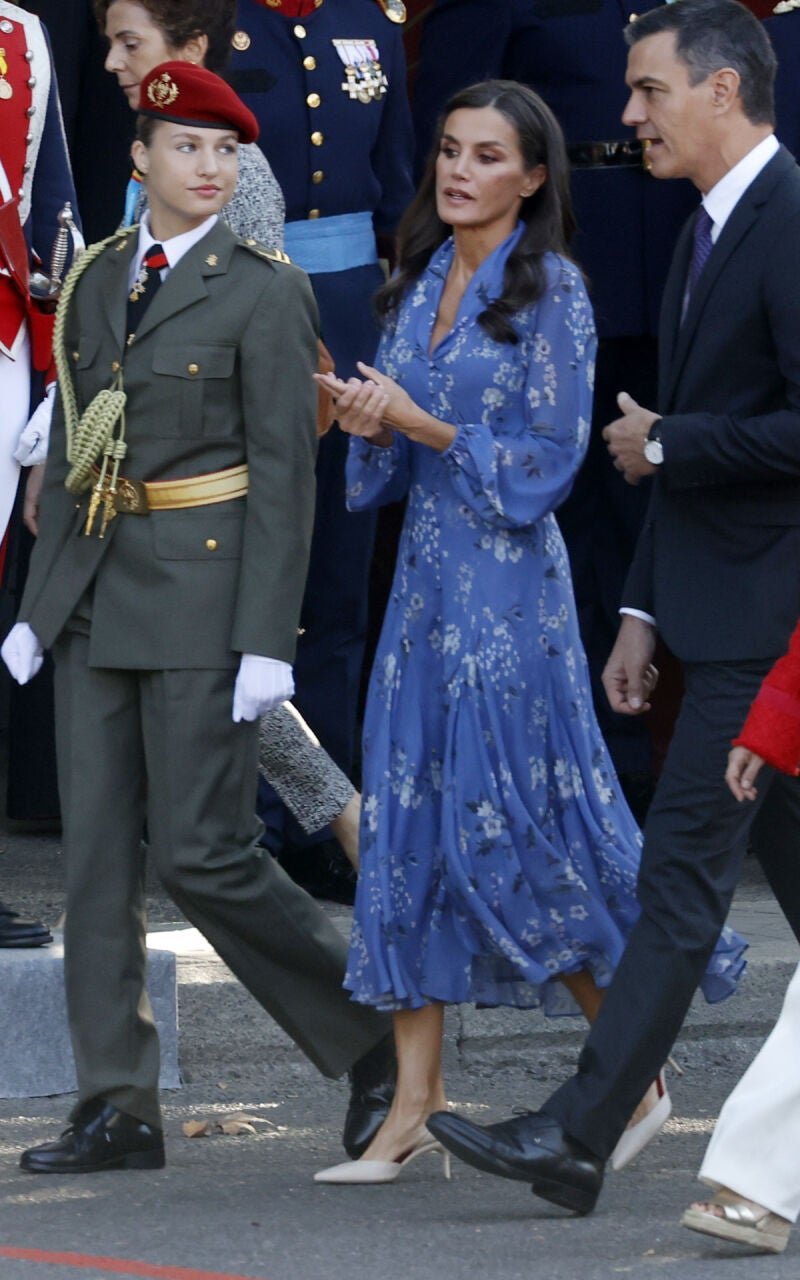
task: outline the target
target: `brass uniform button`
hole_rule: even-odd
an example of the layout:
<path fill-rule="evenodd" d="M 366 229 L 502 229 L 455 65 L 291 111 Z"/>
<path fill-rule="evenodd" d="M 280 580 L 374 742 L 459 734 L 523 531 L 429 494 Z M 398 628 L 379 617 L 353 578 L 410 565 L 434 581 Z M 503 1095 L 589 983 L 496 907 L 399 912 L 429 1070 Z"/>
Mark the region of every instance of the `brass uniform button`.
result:
<path fill-rule="evenodd" d="M 320 131 L 316 131 L 311 134 L 310 140 L 314 146 L 321 146 L 324 141 L 324 136 Z"/>
<path fill-rule="evenodd" d="M 71 354 L 74 362 L 78 361 L 80 357 L 80 354 L 78 350 L 73 350 Z"/>
<path fill-rule="evenodd" d="M 304 39 L 307 35 L 306 28 L 301 24 L 297 24 L 293 29 L 293 34 L 299 39 Z"/>
<path fill-rule="evenodd" d="M 111 372 L 115 373 L 119 372 L 121 366 L 119 360 L 113 360 L 111 363 Z"/>
<path fill-rule="evenodd" d="M 207 550 L 211 552 L 215 551 L 218 546 L 217 539 L 210 538 L 206 540 L 205 546 Z"/>
<path fill-rule="evenodd" d="M 315 93 L 310 93 L 306 98 L 307 105 L 313 109 L 318 107 L 321 103 L 321 98 L 319 94 Z"/>
<path fill-rule="evenodd" d="M 251 37 L 243 30 L 237 30 L 232 37 L 231 42 L 234 49 L 238 51 L 245 51 L 251 46 Z"/>
<path fill-rule="evenodd" d="M 187 367 L 188 373 L 193 376 L 197 375 L 199 372 L 199 365 L 195 363 L 190 363 Z"/>
<path fill-rule="evenodd" d="M 312 177 L 312 183 L 317 184 L 321 183 L 324 178 L 324 173 L 321 169 L 313 172 Z"/>
<path fill-rule="evenodd" d="M 308 219 L 311 220 L 317 219 L 321 216 L 320 209 L 311 209 L 308 214 Z"/>
<path fill-rule="evenodd" d="M 317 65 L 316 60 L 314 56 L 309 55 L 303 59 L 303 66 L 306 70 L 310 71 L 316 69 Z"/>

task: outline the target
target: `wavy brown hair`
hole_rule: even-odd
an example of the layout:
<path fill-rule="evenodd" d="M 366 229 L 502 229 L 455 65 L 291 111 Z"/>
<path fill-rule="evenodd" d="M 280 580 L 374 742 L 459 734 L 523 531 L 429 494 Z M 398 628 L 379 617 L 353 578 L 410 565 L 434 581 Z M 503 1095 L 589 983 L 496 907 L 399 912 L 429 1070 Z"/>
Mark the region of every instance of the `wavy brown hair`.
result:
<path fill-rule="evenodd" d="M 550 109 L 532 89 L 514 81 L 492 80 L 476 84 L 451 97 L 439 118 L 433 146 L 416 196 L 403 217 L 398 232 L 398 268 L 396 274 L 376 293 L 375 308 L 383 320 L 396 311 L 404 294 L 425 269 L 433 253 L 448 237 L 452 229 L 440 219 L 436 208 L 435 169 L 447 118 L 456 110 L 494 108 L 514 127 L 526 170 L 544 164 L 548 177 L 533 195 L 523 200 L 519 217 L 525 224 L 525 231 L 506 262 L 502 292 L 477 318 L 481 326 L 495 341 L 517 343 L 518 336 L 511 320 L 515 313 L 536 301 L 543 293 L 546 281 L 543 258 L 548 251 L 566 256 L 575 226 L 569 182 L 569 166 L 562 131 Z"/>
<path fill-rule="evenodd" d="M 153 23 L 160 28 L 164 38 L 171 50 L 180 51 L 191 38 L 206 34 L 209 47 L 203 63 L 207 69 L 219 74 L 224 70 L 230 55 L 232 36 L 235 30 L 235 0 L 135 0 L 149 15 Z M 94 11 L 100 30 L 104 35 L 108 11 L 114 0 L 94 0 Z"/>

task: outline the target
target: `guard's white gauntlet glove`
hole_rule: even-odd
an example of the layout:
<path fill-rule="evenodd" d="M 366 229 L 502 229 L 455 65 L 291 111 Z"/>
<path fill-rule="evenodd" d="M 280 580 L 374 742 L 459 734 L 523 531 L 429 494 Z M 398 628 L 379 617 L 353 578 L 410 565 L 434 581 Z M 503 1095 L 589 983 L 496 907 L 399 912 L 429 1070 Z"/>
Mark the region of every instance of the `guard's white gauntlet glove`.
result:
<path fill-rule="evenodd" d="M 48 387 L 45 396 L 34 411 L 21 433 L 13 457 L 23 466 L 30 467 L 45 461 L 47 456 L 52 415 L 55 399 L 56 383 L 52 382 Z"/>
<path fill-rule="evenodd" d="M 234 688 L 232 715 L 234 721 L 253 721 L 292 697 L 295 688 L 292 667 L 286 662 L 258 655 L 242 654 Z"/>
<path fill-rule="evenodd" d="M 0 649 L 0 655 L 14 680 L 21 685 L 28 683 L 39 671 L 43 662 L 43 648 L 37 637 L 29 625 L 24 622 L 18 622 L 10 630 Z"/>

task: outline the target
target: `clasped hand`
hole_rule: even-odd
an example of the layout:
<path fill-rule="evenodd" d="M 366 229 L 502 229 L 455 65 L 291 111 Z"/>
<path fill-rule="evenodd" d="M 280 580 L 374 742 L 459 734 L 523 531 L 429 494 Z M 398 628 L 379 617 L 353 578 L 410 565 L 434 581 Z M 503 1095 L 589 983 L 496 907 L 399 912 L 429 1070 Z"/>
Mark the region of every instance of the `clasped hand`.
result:
<path fill-rule="evenodd" d="M 358 361 L 357 366 L 364 379 L 352 377 L 345 382 L 333 373 L 313 374 L 318 384 L 331 392 L 334 397 L 336 419 L 341 429 L 350 434 L 363 437 L 372 443 L 390 445 L 392 428 L 402 429 L 416 407 L 406 392 L 393 380 L 367 364 Z"/>
<path fill-rule="evenodd" d="M 627 392 L 620 392 L 616 399 L 623 416 L 607 425 L 602 433 L 615 468 L 623 473 L 626 481 L 636 486 L 644 476 L 653 474 L 657 468 L 644 457 L 644 446 L 653 423 L 661 416 L 641 407 Z"/>

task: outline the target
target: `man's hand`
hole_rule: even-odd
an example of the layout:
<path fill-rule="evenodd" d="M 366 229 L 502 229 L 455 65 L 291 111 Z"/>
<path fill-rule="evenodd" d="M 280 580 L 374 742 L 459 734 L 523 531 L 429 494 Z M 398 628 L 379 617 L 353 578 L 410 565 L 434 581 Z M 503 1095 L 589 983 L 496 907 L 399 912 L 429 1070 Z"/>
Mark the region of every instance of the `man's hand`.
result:
<path fill-rule="evenodd" d="M 660 415 L 643 408 L 625 391 L 618 393 L 617 402 L 623 416 L 607 425 L 602 433 L 615 467 L 624 473 L 625 480 L 635 486 L 644 476 L 654 474 L 657 468 L 646 460 L 643 447 L 653 423 L 659 420 Z"/>
<path fill-rule="evenodd" d="M 763 758 L 743 747 L 734 747 L 729 754 L 725 780 L 735 798 L 739 801 L 748 800 L 752 801 L 756 799 L 758 793 L 754 785 L 754 781 L 764 763 Z"/>
<path fill-rule="evenodd" d="M 39 671 L 43 662 L 43 648 L 37 637 L 29 625 L 24 622 L 18 622 L 10 630 L 0 649 L 0 654 L 14 680 L 21 685 L 28 683 Z"/>
<path fill-rule="evenodd" d="M 655 629 L 651 624 L 635 616 L 625 614 L 623 618 L 617 639 L 602 676 L 602 681 L 612 710 L 629 715 L 637 715 L 649 710 L 651 705 L 649 698 L 655 688 L 658 678 L 658 671 L 652 663 L 656 638 Z"/>
<path fill-rule="evenodd" d="M 242 654 L 235 684 L 232 711 L 232 717 L 235 722 L 255 720 L 292 697 L 295 688 L 292 667 L 286 662 L 258 655 Z"/>

